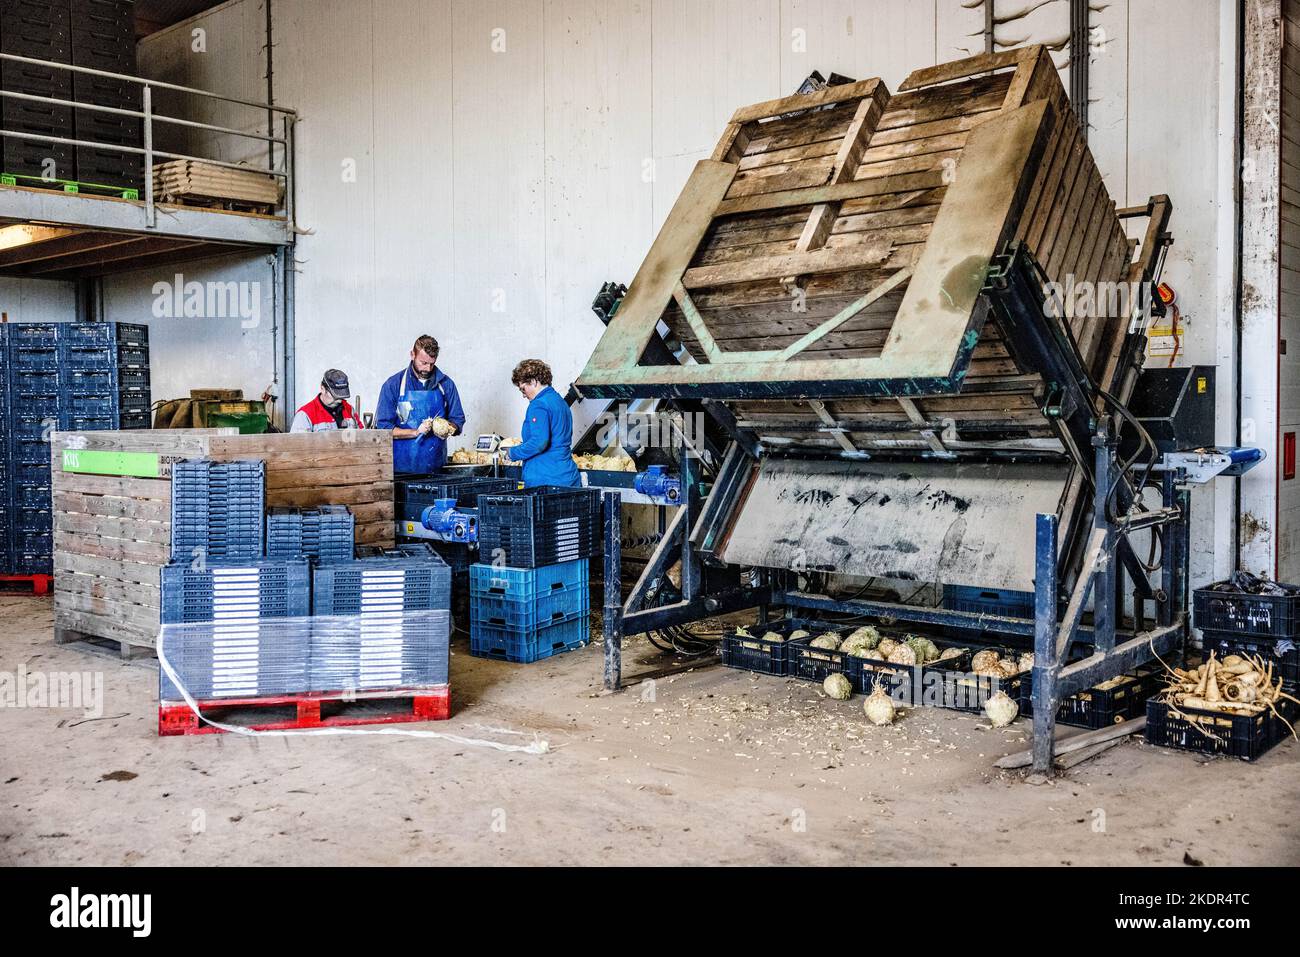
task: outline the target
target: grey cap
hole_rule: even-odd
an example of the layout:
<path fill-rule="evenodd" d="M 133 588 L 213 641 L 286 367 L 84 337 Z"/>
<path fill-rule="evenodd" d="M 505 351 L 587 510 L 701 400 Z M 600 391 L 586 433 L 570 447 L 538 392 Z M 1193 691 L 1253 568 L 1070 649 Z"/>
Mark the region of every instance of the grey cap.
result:
<path fill-rule="evenodd" d="M 337 369 L 330 369 L 324 373 L 322 383 L 328 392 L 337 399 L 346 399 L 351 395 L 348 377 L 345 373 Z"/>

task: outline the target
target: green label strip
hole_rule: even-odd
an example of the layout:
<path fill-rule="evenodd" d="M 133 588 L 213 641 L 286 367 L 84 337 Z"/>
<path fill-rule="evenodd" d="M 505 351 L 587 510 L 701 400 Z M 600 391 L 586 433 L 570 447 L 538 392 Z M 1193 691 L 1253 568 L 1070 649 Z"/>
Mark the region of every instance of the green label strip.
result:
<path fill-rule="evenodd" d="M 170 462 L 165 470 L 159 453 L 64 449 L 63 454 L 63 472 L 129 477 L 162 478 L 170 473 Z"/>

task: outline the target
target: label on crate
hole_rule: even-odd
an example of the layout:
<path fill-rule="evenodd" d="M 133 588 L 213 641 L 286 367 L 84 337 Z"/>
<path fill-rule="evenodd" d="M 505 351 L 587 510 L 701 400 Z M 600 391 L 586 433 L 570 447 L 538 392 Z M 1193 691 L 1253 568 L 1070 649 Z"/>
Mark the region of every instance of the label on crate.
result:
<path fill-rule="evenodd" d="M 163 478 L 170 474 L 171 461 L 164 461 L 165 457 L 156 453 L 71 449 L 64 449 L 62 467 L 64 472 L 130 477 Z"/>

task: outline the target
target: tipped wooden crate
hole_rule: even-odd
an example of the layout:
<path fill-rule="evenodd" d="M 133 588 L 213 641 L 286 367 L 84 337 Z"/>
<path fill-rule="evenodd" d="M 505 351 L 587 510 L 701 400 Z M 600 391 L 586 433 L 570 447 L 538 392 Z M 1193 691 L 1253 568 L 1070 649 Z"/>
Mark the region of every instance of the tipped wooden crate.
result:
<path fill-rule="evenodd" d="M 101 639 L 117 643 L 124 657 L 154 649 L 159 628 L 159 569 L 170 561 L 171 462 L 204 457 L 219 461 L 258 459 L 266 461 L 267 505 L 304 507 L 337 503 L 353 510 L 358 544 L 392 545 L 394 540 L 393 474 L 391 433 L 385 430 L 243 435 L 231 429 L 109 432 L 57 432 L 52 435 L 56 641 Z M 149 454 L 159 456 L 158 477 L 136 477 L 64 471 L 65 450 Z"/>

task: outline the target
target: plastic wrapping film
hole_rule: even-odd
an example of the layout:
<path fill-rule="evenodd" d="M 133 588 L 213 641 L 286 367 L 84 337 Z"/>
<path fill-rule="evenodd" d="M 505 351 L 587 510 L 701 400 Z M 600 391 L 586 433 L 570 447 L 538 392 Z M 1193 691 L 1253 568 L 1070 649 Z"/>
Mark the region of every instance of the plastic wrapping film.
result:
<path fill-rule="evenodd" d="M 291 695 L 312 692 L 363 691 L 427 687 L 448 684 L 450 613 L 445 610 L 402 611 L 401 607 L 372 610 L 353 615 L 308 617 L 258 618 L 254 608 L 244 617 L 228 617 L 218 621 L 163 624 L 159 637 L 159 659 L 170 667 L 160 667 L 159 701 L 182 702 L 188 697 L 198 701 Z"/>

